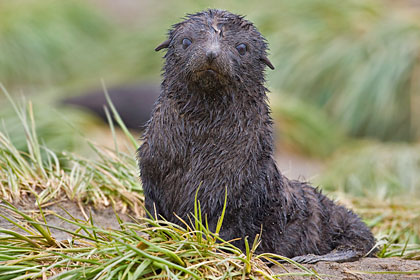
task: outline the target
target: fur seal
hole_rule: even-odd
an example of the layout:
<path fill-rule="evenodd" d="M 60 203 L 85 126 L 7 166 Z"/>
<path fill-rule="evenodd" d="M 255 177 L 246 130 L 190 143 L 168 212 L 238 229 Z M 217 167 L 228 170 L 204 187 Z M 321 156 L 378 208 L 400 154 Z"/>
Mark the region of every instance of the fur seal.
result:
<path fill-rule="evenodd" d="M 227 205 L 220 236 L 225 240 L 248 237 L 251 241 L 261 232 L 261 241 L 256 253 L 268 252 L 282 255 L 300 262 L 335 261 L 339 262 L 355 260 L 367 254 L 376 243 L 372 233 L 356 214 L 342 206 L 336 204 L 317 189 L 306 183 L 288 179 L 279 172 L 273 158 L 272 120 L 267 100 L 264 73 L 265 67 L 275 69 L 267 57 L 267 42 L 252 23 L 242 17 L 223 10 L 210 9 L 205 11 L 189 15 L 180 23 L 173 25 L 167 40 L 157 47 L 156 51 L 166 49 L 161 92 L 145 131 L 142 144 L 138 151 L 138 157 L 145 197 L 146 208 L 152 215 L 182 225 L 174 213 L 186 221 L 193 211 L 196 192 L 210 229 L 214 230 L 223 208 L 226 189 L 227 193 Z M 243 239 L 233 243 L 244 251 Z"/>

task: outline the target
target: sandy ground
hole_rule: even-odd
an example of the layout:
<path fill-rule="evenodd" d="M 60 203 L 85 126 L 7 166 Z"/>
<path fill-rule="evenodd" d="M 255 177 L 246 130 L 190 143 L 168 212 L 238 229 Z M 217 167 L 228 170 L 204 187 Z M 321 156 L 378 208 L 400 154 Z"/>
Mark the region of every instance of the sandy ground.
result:
<path fill-rule="evenodd" d="M 321 278 L 326 280 L 339 279 L 345 280 L 380 279 L 388 280 L 411 279 L 420 279 L 420 261 L 406 260 L 399 258 L 364 258 L 358 261 L 346 263 L 338 263 L 322 262 L 311 265 L 303 265 L 309 269 L 318 272 Z M 278 274 L 289 272 L 302 272 L 295 267 L 289 264 L 282 267 L 275 267 L 271 269 Z M 283 279 L 317 279 L 315 278 L 294 276 L 285 278 Z M 408 274 L 404 274 L 404 272 L 411 272 L 417 271 L 417 273 Z M 389 272 L 391 271 L 396 272 L 392 274 L 384 274 L 384 272 Z"/>

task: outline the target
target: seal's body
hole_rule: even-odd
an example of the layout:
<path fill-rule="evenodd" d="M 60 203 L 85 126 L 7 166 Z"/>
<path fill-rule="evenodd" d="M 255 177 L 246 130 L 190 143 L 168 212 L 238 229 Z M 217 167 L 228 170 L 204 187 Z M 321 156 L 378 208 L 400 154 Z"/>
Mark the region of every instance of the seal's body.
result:
<path fill-rule="evenodd" d="M 147 209 L 154 216 L 160 216 L 171 222 L 182 224 L 175 214 L 187 221 L 194 208 L 194 201 L 196 190 L 202 213 L 207 217 L 210 229 L 214 230 L 223 208 L 225 194 L 227 190 L 227 207 L 220 236 L 226 240 L 248 237 L 250 241 L 262 231 L 262 240 L 257 252 L 269 252 L 279 254 L 303 262 L 314 262 L 322 260 L 345 261 L 356 259 L 367 253 L 374 246 L 374 239 L 369 229 L 353 212 L 337 205 L 308 184 L 289 180 L 278 171 L 273 156 L 272 122 L 264 85 L 264 66 L 274 68 L 266 56 L 267 45 L 265 40 L 252 23 L 239 16 L 221 10 L 210 10 L 188 16 L 186 20 L 173 26 L 168 39 L 155 49 L 167 48 L 161 92 L 144 135 L 144 141 L 138 152 L 141 173 Z M 241 248 L 245 248 L 241 240 L 234 243 Z"/>

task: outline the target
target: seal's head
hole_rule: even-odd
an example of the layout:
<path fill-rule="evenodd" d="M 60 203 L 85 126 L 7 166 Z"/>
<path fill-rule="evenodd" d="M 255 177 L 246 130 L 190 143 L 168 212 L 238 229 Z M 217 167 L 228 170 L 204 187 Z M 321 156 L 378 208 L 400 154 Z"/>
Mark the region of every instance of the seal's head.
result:
<path fill-rule="evenodd" d="M 165 77 L 170 77 L 190 88 L 208 91 L 217 91 L 235 83 L 239 84 L 252 82 L 262 84 L 264 80 L 264 66 L 274 69 L 266 54 L 268 44 L 252 23 L 239 16 L 226 11 L 210 9 L 206 11 L 188 15 L 185 20 L 173 26 L 169 33 L 169 38 L 154 50 L 158 51 L 167 47 L 167 52 L 165 56 L 166 62 L 164 67 Z"/>

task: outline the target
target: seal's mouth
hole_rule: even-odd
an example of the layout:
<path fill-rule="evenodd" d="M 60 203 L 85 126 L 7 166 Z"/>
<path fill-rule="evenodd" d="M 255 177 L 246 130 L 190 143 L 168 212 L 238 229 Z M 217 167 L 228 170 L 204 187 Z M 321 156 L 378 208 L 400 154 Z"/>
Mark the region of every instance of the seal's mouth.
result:
<path fill-rule="evenodd" d="M 198 71 L 198 73 L 202 74 L 206 74 L 215 75 L 220 74 L 216 69 L 209 67 Z"/>
<path fill-rule="evenodd" d="M 212 69 L 203 70 L 207 73 L 212 74 L 216 74 L 218 73 L 214 70 Z"/>

